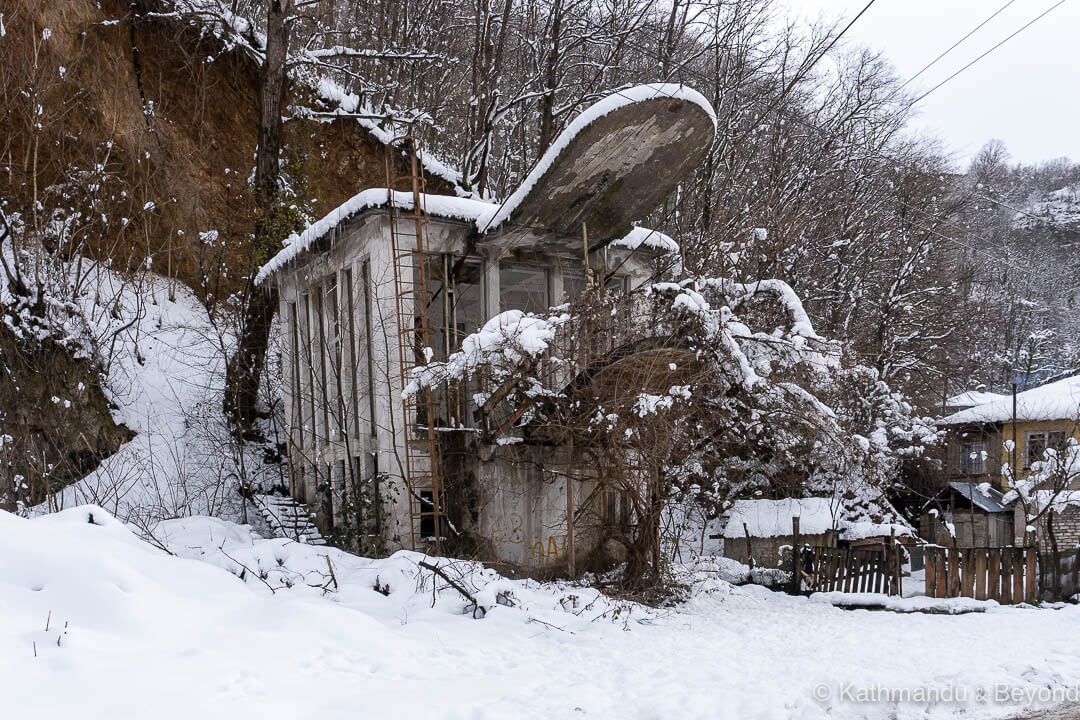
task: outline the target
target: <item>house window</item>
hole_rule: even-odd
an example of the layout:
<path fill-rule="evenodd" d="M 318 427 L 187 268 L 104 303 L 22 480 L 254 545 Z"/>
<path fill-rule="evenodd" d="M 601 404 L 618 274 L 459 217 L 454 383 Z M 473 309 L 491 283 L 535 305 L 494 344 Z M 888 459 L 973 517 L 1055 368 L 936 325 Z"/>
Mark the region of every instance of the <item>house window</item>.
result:
<path fill-rule="evenodd" d="M 970 440 L 961 442 L 960 472 L 964 475 L 980 475 L 986 473 L 985 452 L 985 442 L 981 440 Z"/>
<path fill-rule="evenodd" d="M 348 348 L 349 408 L 352 415 L 351 425 L 354 437 L 359 437 L 359 399 L 357 361 L 357 345 L 355 311 L 355 292 L 352 269 L 350 268 L 343 271 L 344 289 L 344 298 L 346 317 Z"/>
<path fill-rule="evenodd" d="M 330 428 L 329 401 L 330 397 L 326 367 L 329 355 L 328 350 L 326 323 L 323 298 L 323 292 L 317 288 L 314 297 L 314 312 L 318 342 L 318 389 L 317 394 L 322 410 L 322 439 L 324 443 L 328 443 L 331 436 Z"/>
<path fill-rule="evenodd" d="M 505 263 L 500 266 L 500 311 L 515 309 L 527 312 L 544 312 L 550 307 L 549 276 L 548 271 L 542 267 Z"/>
<path fill-rule="evenodd" d="M 332 436 L 340 440 L 344 440 L 346 430 L 343 385 L 344 370 L 342 332 L 342 317 L 339 300 L 339 285 L 332 280 L 325 288 L 327 316 L 328 348 L 327 358 L 330 364 L 329 383 L 327 387 L 328 398 L 332 398 L 329 408 L 329 417 L 336 427 L 332 433 L 328 430 L 328 437 Z"/>
<path fill-rule="evenodd" d="M 304 447 L 303 417 L 301 382 L 301 367 L 300 358 L 301 346 L 299 336 L 299 318 L 296 303 L 290 302 L 288 306 L 289 313 L 288 317 L 291 352 L 290 365 L 292 401 L 291 400 L 293 422 L 295 430 L 294 441 L 299 449 Z"/>
<path fill-rule="evenodd" d="M 605 283 L 605 290 L 610 294 L 616 296 L 621 296 L 627 292 L 628 280 L 628 276 L 622 275 L 614 275 L 606 278 Z"/>
<path fill-rule="evenodd" d="M 372 311 L 370 260 L 364 260 L 361 270 L 362 274 L 364 321 L 366 373 L 369 419 L 369 432 L 371 437 L 375 437 L 377 432 L 376 421 L 376 410 L 374 388 L 374 381 Z"/>
<path fill-rule="evenodd" d="M 563 295 L 562 302 L 568 302 L 575 299 L 583 293 L 586 288 L 586 282 L 584 274 L 582 272 L 570 270 L 564 270 L 562 275 L 563 285 Z"/>
<path fill-rule="evenodd" d="M 307 420 L 310 424 L 310 431 L 307 435 L 311 440 L 311 447 L 317 443 L 317 420 L 315 394 L 316 383 L 315 379 L 312 324 L 313 318 L 312 303 L 309 295 L 305 293 L 302 297 L 302 321 L 304 345 L 301 352 L 307 368 L 306 379 L 306 392 L 309 409 Z"/>
<path fill-rule="evenodd" d="M 354 471 L 356 479 L 354 494 L 354 501 L 359 513 L 359 527 L 364 534 L 377 537 L 380 533 L 380 519 L 379 474 L 377 464 L 377 454 L 369 453 L 364 456 L 354 457 Z"/>
<path fill-rule="evenodd" d="M 1025 467 L 1030 468 L 1032 463 L 1043 461 L 1046 449 L 1052 449 L 1060 452 L 1064 450 L 1066 439 L 1066 432 L 1058 430 L 1050 431 L 1026 432 L 1025 437 Z"/>

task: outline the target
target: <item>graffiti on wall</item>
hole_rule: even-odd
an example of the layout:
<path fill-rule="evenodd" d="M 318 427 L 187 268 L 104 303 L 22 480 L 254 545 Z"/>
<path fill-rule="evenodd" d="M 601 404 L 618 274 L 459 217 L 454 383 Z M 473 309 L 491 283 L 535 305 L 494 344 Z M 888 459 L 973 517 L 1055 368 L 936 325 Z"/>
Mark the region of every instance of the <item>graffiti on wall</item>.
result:
<path fill-rule="evenodd" d="M 550 535 L 533 543 L 529 549 L 529 558 L 533 564 L 547 564 L 565 561 L 567 556 L 567 535 Z M 504 520 L 495 522 L 491 527 L 490 536 L 491 541 L 496 547 L 508 544 L 529 547 L 526 541 L 523 526 L 523 519 L 519 513 L 513 512 Z"/>
<path fill-rule="evenodd" d="M 566 559 L 567 547 L 567 535 L 563 535 L 558 538 L 555 536 L 548 536 L 546 544 L 540 540 L 533 544 L 532 551 L 532 558 L 537 564 L 542 564 L 558 562 Z M 561 539 L 561 549 L 559 543 L 559 539 Z"/>

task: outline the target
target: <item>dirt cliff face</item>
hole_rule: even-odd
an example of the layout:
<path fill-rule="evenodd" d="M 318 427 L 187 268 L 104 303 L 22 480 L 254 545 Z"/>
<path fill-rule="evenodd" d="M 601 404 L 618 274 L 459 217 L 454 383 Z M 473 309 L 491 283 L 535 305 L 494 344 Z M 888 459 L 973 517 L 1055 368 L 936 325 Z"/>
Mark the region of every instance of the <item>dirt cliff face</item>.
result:
<path fill-rule="evenodd" d="M 5 136 L 1 182 L 14 210 L 38 202 L 44 215 L 56 208 L 82 210 L 88 218 L 66 245 L 97 259 L 110 258 L 116 267 L 151 266 L 190 285 L 196 292 L 223 295 L 237 288 L 256 260 L 248 252 L 254 210 L 248 186 L 253 169 L 257 135 L 259 66 L 250 56 L 183 20 L 157 12 L 167 7 L 153 0 L 131 4 L 117 0 L 16 0 L 4 17 L 7 35 L 0 47 L 4 96 L 0 132 Z M 284 167 L 297 202 L 317 218 L 361 190 L 385 185 L 385 147 L 352 118 L 325 121 L 298 119 L 287 122 Z M 448 183 L 431 177 L 432 192 L 451 192 Z M 289 101 L 311 102 L 300 86 Z"/>
<path fill-rule="evenodd" d="M 134 435 L 128 428 L 114 422 L 108 400 L 102 390 L 98 370 L 90 359 L 77 356 L 61 343 L 50 340 L 27 347 L 6 324 L 0 324 L 0 409 L 0 428 L 4 441 L 0 450 L 0 507 L 13 511 L 19 505 L 36 505 L 45 501 L 51 493 L 84 476 Z"/>
<path fill-rule="evenodd" d="M 11 0 L 3 8 L 4 39 L 0 43 L 0 208 L 19 230 L 0 235 L 4 253 L 45 251 L 53 260 L 90 258 L 120 270 L 148 267 L 188 285 L 209 305 L 234 293 L 261 262 L 251 254 L 253 205 L 249 188 L 257 139 L 259 65 L 252 57 L 166 11 L 171 8 L 156 0 Z M 40 502 L 47 493 L 84 475 L 129 437 L 127 429 L 113 423 L 97 367 L 51 340 L 28 346 L 0 325 L 0 406 L 5 442 L 0 456 L 0 502 L 14 502 L 13 488 L 22 501 Z M 283 165 L 297 205 L 318 218 L 360 190 L 385 184 L 385 148 L 354 119 L 338 118 L 328 122 L 300 119 L 288 121 Z M 449 184 L 432 178 L 432 192 L 450 192 Z M 308 103 L 301 87 L 291 100 Z"/>

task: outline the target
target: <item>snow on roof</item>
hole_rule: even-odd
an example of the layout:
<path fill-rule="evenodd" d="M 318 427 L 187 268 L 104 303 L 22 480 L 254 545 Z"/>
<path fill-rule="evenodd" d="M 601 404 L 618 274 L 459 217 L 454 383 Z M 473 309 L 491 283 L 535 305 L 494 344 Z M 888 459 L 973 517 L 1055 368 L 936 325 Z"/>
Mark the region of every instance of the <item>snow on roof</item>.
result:
<path fill-rule="evenodd" d="M 680 248 L 677 242 L 662 232 L 638 226 L 633 228 L 627 235 L 610 243 L 609 246 L 636 250 L 642 246 L 665 253 L 678 253 Z"/>
<path fill-rule="evenodd" d="M 975 506 L 987 512 L 1004 512 L 1008 509 L 1002 493 L 991 486 L 989 482 L 972 483 L 960 481 L 950 481 L 949 486 L 968 500 Z"/>
<path fill-rule="evenodd" d="M 1011 397 L 1010 396 L 1001 394 L 974 390 L 970 390 L 958 394 L 948 398 L 945 403 L 946 407 L 968 408 Z"/>
<path fill-rule="evenodd" d="M 365 210 L 389 205 L 391 201 L 387 188 L 372 188 L 360 192 L 316 222 L 308 226 L 302 233 L 290 235 L 285 241 L 285 247 L 260 269 L 255 279 L 256 284 L 261 284 L 275 272 L 307 250 L 317 241 L 339 225 Z M 472 222 L 490 207 L 490 203 L 469 199 L 442 195 L 424 194 L 421 199 L 426 212 L 433 216 Z M 413 209 L 413 194 L 409 192 L 393 191 L 392 204 L 399 209 L 409 210 Z"/>
<path fill-rule="evenodd" d="M 1020 421 L 1061 420 L 1080 420 L 1080 374 L 1018 393 L 1016 397 L 1016 419 Z M 940 422 L 947 425 L 954 425 L 974 423 L 1000 423 L 1012 421 L 1012 396 L 1004 396 L 996 400 L 963 410 L 943 418 Z"/>
<path fill-rule="evenodd" d="M 697 91 L 682 85 L 668 83 L 641 85 L 618 91 L 593 104 L 574 119 L 552 144 L 524 181 L 504 203 L 498 204 L 463 198 L 439 195 L 426 195 L 426 212 L 431 215 L 474 222 L 481 233 L 497 228 L 522 201 L 559 155 L 579 133 L 595 121 L 622 107 L 659 98 L 674 98 L 694 103 L 703 109 L 716 126 L 715 113 L 706 99 Z M 260 269 L 256 277 L 256 284 L 264 282 L 269 276 L 310 247 L 316 241 L 335 227 L 363 210 L 387 204 L 387 190 L 379 188 L 362 191 L 299 234 L 294 234 L 286 240 L 286 247 Z M 666 234 L 644 228 L 635 228 L 615 244 L 635 249 L 642 245 L 666 252 L 679 252 L 678 244 Z M 320 94 L 336 103 L 343 113 L 353 113 L 359 105 L 359 97 L 347 92 L 327 78 L 320 78 L 317 83 Z M 371 121 L 358 120 L 385 144 L 389 144 L 393 139 Z M 394 192 L 394 205 L 406 209 L 412 209 L 412 197 L 410 193 Z M 443 165 L 443 172 L 454 173 Z"/>
<path fill-rule="evenodd" d="M 695 104 L 702 108 L 716 126 L 716 113 L 706 98 L 696 91 L 684 85 L 671 83 L 658 83 L 641 85 L 617 91 L 596 102 L 581 113 L 565 128 L 548 148 L 519 187 L 501 204 L 494 207 L 476 222 L 481 232 L 496 228 L 506 221 L 577 135 L 597 120 L 625 106 L 664 97 L 684 100 Z"/>
<path fill-rule="evenodd" d="M 790 498 L 777 500 L 763 499 L 738 500 L 728 512 L 723 534 L 726 539 L 744 538 L 748 529 L 751 536 L 761 538 L 792 535 L 792 517 L 800 517 L 800 534 L 822 534 L 831 529 L 839 529 L 846 540 L 889 535 L 894 529 L 897 535 L 911 535 L 910 527 L 897 523 L 876 523 L 864 514 L 852 512 L 844 508 L 838 499 L 829 497 L 811 497 L 807 498 Z"/>

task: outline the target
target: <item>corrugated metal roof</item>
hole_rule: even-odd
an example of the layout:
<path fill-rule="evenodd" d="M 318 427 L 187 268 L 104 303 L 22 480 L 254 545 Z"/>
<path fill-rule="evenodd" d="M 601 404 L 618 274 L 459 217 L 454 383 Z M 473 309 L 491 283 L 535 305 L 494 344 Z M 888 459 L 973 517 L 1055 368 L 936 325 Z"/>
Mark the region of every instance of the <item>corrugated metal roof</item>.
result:
<path fill-rule="evenodd" d="M 1010 510 L 1003 501 L 1003 494 L 985 482 L 979 483 L 972 483 L 960 481 L 951 481 L 949 486 L 967 499 L 975 506 L 987 512 L 1006 512 Z"/>

